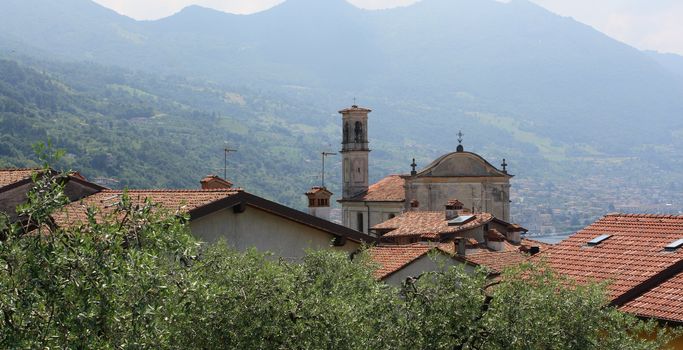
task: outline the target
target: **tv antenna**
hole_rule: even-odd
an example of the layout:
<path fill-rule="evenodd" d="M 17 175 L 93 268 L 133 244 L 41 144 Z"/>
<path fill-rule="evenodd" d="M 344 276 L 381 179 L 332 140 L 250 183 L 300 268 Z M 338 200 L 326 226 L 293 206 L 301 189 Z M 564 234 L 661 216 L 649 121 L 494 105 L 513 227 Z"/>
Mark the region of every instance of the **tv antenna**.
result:
<path fill-rule="evenodd" d="M 322 169 L 321 176 L 322 182 L 322 188 L 325 188 L 325 160 L 327 156 L 337 155 L 335 154 L 337 153 L 326 152 L 321 152 L 322 160 Z"/>
<path fill-rule="evenodd" d="M 228 154 L 233 152 L 237 152 L 237 150 L 235 149 L 231 149 L 227 146 L 227 142 L 226 141 L 224 148 L 224 175 L 223 179 L 226 180 L 227 180 L 227 162 Z"/>

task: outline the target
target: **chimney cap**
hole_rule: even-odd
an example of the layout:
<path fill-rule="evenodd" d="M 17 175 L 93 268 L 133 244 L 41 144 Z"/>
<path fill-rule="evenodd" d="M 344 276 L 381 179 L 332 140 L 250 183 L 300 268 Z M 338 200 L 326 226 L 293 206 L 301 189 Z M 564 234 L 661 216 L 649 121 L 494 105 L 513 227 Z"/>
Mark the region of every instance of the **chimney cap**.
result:
<path fill-rule="evenodd" d="M 208 175 L 201 180 L 200 179 L 201 189 L 228 189 L 232 188 L 233 184 L 229 181 L 222 178 L 216 175 Z"/>
<path fill-rule="evenodd" d="M 464 206 L 464 204 L 457 199 L 452 199 L 447 202 L 446 207 L 448 209 L 462 209 Z"/>
<path fill-rule="evenodd" d="M 487 240 L 489 241 L 498 242 L 502 242 L 506 240 L 504 235 L 497 230 L 495 229 L 491 229 L 487 231 L 486 236 Z"/>

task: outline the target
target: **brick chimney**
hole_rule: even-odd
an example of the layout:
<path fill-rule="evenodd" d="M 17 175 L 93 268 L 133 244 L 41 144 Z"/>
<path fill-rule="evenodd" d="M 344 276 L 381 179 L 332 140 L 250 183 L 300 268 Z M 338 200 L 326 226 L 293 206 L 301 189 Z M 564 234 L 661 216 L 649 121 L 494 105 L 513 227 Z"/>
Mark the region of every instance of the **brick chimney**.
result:
<path fill-rule="evenodd" d="M 200 181 L 201 188 L 205 190 L 216 189 L 229 189 L 234 185 L 230 182 L 215 175 L 208 175 Z"/>
<path fill-rule="evenodd" d="M 459 216 L 461 211 L 463 210 L 464 204 L 458 200 L 456 199 L 451 199 L 453 200 L 449 200 L 445 206 L 445 219 L 447 220 L 451 220 Z"/>
<path fill-rule="evenodd" d="M 488 249 L 489 248 L 496 251 L 502 251 L 504 247 L 504 243 L 506 240 L 505 236 L 496 229 L 491 229 L 485 234 L 485 238 Z"/>
<path fill-rule="evenodd" d="M 454 245 L 455 251 L 457 255 L 463 257 L 466 255 L 466 251 L 467 239 L 463 237 L 456 237 L 454 241 Z"/>
<path fill-rule="evenodd" d="M 330 220 L 330 200 L 333 194 L 328 190 L 324 187 L 315 186 L 305 193 L 308 199 L 308 204 L 309 214 L 326 220 Z"/>

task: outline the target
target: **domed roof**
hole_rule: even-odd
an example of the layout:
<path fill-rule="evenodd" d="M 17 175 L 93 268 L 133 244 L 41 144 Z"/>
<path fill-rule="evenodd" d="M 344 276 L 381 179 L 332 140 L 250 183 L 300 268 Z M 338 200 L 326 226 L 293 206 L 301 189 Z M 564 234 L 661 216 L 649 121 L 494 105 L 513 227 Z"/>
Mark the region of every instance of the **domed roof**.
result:
<path fill-rule="evenodd" d="M 416 175 L 418 177 L 512 177 L 512 175 L 506 173 L 496 168 L 483 158 L 475 153 L 462 151 L 447 154 L 440 157 Z"/>

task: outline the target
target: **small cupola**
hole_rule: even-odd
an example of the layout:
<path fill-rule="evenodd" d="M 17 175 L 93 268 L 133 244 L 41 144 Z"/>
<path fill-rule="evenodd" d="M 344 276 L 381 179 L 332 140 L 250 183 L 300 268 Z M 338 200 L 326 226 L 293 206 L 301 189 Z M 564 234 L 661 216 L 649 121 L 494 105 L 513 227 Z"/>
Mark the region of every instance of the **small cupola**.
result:
<path fill-rule="evenodd" d="M 201 188 L 205 190 L 220 189 L 228 189 L 232 188 L 233 184 L 229 181 L 215 175 L 208 175 L 200 181 Z"/>
<path fill-rule="evenodd" d="M 308 204 L 309 214 L 326 220 L 330 220 L 330 200 L 333 194 L 326 187 L 314 186 L 307 192 L 305 194 L 308 200 Z"/>

